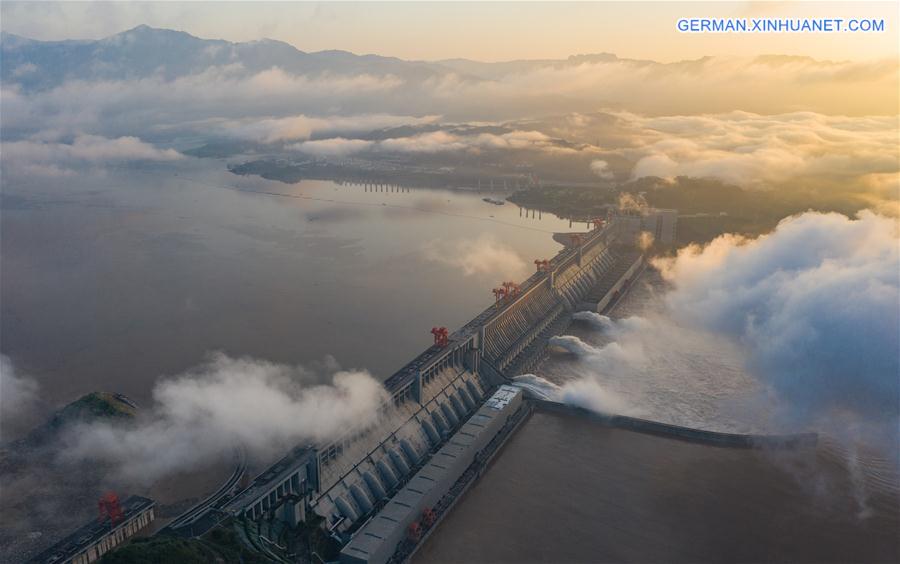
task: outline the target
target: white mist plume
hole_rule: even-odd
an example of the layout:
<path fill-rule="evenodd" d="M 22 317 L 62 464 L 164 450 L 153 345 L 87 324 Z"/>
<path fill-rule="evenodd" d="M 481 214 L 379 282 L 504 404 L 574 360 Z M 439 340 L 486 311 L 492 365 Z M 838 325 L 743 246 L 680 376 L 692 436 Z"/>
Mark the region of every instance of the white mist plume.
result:
<path fill-rule="evenodd" d="M 513 384 L 521 388 L 533 397 L 583 408 L 605 415 L 640 415 L 639 411 L 615 394 L 607 390 L 596 381 L 588 379 L 576 379 L 562 385 L 558 385 L 543 378 L 532 374 L 526 374 L 513 378 Z"/>
<path fill-rule="evenodd" d="M 432 261 L 444 263 L 461 269 L 465 275 L 490 275 L 518 279 L 524 277 L 527 272 L 526 262 L 512 248 L 498 240 L 492 234 L 483 234 L 475 239 L 464 239 L 451 242 L 431 242 L 423 247 L 424 256 Z"/>
<path fill-rule="evenodd" d="M 32 408 L 37 398 L 39 387 L 38 383 L 31 378 L 21 374 L 17 374 L 11 359 L 5 355 L 0 355 L 0 438 L 5 439 L 6 431 L 8 427 L 16 426 L 17 420 Z"/>
<path fill-rule="evenodd" d="M 192 469 L 230 454 L 232 447 L 242 445 L 252 453 L 269 455 L 303 441 L 319 441 L 334 438 L 353 428 L 374 424 L 387 394 L 382 385 L 366 372 L 329 370 L 331 383 L 315 385 L 311 370 L 247 358 L 233 358 L 217 353 L 206 364 L 188 373 L 160 381 L 153 391 L 155 405 L 132 425 L 106 422 L 83 425 L 71 431 L 66 438 L 68 445 L 62 456 L 71 459 L 88 458 L 114 463 L 124 479 L 145 483 L 176 472 Z"/>
<path fill-rule="evenodd" d="M 619 196 L 618 205 L 619 210 L 626 212 L 638 212 L 647 208 L 648 204 L 645 198 L 639 194 L 636 195 L 628 192 L 621 192 Z"/>
<path fill-rule="evenodd" d="M 568 392 L 566 403 L 594 409 L 594 388 L 598 386 L 608 395 L 619 399 L 630 408 L 628 412 L 618 412 L 673 424 L 726 432 L 781 432 L 771 428 L 768 414 L 769 406 L 758 409 L 759 384 L 742 370 L 742 355 L 734 344 L 718 336 L 677 325 L 665 316 L 612 318 L 592 312 L 578 312 L 574 318 L 599 331 L 588 342 L 572 334 L 552 338 L 549 344 L 576 356 L 576 362 L 551 363 L 546 376 L 561 383 Z M 755 399 L 752 406 L 746 406 L 748 397 Z"/>
<path fill-rule="evenodd" d="M 608 316 L 591 311 L 579 311 L 572 314 L 573 320 L 586 322 L 593 327 L 611 335 L 618 335 L 628 331 L 635 331 L 647 328 L 649 324 L 648 321 L 643 318 L 635 316 L 613 320 Z"/>
<path fill-rule="evenodd" d="M 548 341 L 548 345 L 559 347 L 573 354 L 580 356 L 593 356 L 601 354 L 601 349 L 596 348 L 586 343 L 576 336 L 568 335 L 552 336 Z M 617 346 L 614 342 L 608 346 Z"/>
<path fill-rule="evenodd" d="M 579 311 L 572 314 L 572 319 L 578 321 L 583 321 L 589 324 L 593 327 L 605 331 L 611 331 L 614 327 L 614 322 L 607 316 L 591 311 Z"/>
<path fill-rule="evenodd" d="M 614 179 L 615 175 L 609 169 L 608 163 L 606 161 L 597 159 L 591 162 L 589 166 L 592 173 L 604 180 L 610 180 Z"/>
<path fill-rule="evenodd" d="M 676 317 L 699 328 L 731 337 L 745 348 L 749 370 L 791 405 L 785 414 L 800 422 L 818 426 L 847 428 L 849 421 L 866 423 L 866 440 L 880 440 L 896 451 L 900 362 L 900 244 L 897 221 L 864 210 L 855 220 L 838 214 L 808 213 L 783 220 L 774 232 L 751 241 L 726 234 L 703 248 L 693 246 L 681 251 L 675 259 L 656 261 L 666 278 L 676 286 L 666 299 Z"/>

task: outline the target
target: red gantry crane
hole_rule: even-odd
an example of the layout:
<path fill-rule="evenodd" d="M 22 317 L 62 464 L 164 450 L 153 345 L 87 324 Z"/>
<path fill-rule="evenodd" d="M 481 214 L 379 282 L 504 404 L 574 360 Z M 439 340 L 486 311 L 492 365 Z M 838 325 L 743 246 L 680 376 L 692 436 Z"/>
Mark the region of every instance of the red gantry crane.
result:
<path fill-rule="evenodd" d="M 431 527 L 435 522 L 437 518 L 436 514 L 432 508 L 426 508 L 422 514 L 421 521 L 421 525 L 426 529 Z"/>
<path fill-rule="evenodd" d="M 124 520 L 124 513 L 120 505 L 118 495 L 113 492 L 107 492 L 98 501 L 99 516 L 98 518 L 101 523 L 108 517 L 112 525 Z"/>
<path fill-rule="evenodd" d="M 507 281 L 502 283 L 503 288 L 506 290 L 506 297 L 513 297 L 518 295 L 520 288 L 518 284 L 510 281 Z"/>
<path fill-rule="evenodd" d="M 496 305 L 498 305 L 507 298 L 518 296 L 520 289 L 519 285 L 514 282 L 505 281 L 501 285 L 501 287 L 495 288 L 491 291 L 495 294 Z"/>
<path fill-rule="evenodd" d="M 409 525 L 407 532 L 407 537 L 410 541 L 414 543 L 418 543 L 421 539 L 422 533 L 422 529 L 418 521 L 415 521 Z"/>
<path fill-rule="evenodd" d="M 431 332 L 434 337 L 434 345 L 442 347 L 446 347 L 449 343 L 449 335 L 447 327 L 432 327 Z"/>

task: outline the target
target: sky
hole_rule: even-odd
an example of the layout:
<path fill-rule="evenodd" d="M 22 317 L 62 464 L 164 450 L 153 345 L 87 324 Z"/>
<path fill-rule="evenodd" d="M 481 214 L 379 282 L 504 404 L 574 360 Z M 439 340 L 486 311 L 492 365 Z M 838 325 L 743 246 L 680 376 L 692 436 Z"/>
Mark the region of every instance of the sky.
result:
<path fill-rule="evenodd" d="M 669 62 L 711 55 L 746 56 L 771 53 L 806 56 L 837 61 L 894 58 L 898 57 L 898 10 L 895 2 L 642 2 L 524 3 L 502 2 L 340 2 L 318 3 L 284 2 L 3 2 L 0 6 L 3 31 L 43 40 L 100 38 L 143 24 L 186 31 L 200 37 L 241 41 L 269 38 L 285 41 L 304 51 L 337 49 L 419 60 L 436 60 L 456 57 L 490 61 L 530 58 L 564 58 L 572 54 L 610 52 L 625 57 Z M 768 34 L 764 35 L 682 34 L 676 30 L 677 19 L 685 17 L 884 18 L 887 32 L 864 34 Z"/>

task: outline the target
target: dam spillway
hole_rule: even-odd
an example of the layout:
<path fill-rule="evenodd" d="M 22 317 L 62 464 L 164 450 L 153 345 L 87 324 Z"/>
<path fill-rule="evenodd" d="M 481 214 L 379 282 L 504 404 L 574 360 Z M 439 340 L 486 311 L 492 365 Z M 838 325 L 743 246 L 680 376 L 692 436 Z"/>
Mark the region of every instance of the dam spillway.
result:
<path fill-rule="evenodd" d="M 279 560 L 279 549 L 263 533 L 276 521 L 290 527 L 317 517 L 331 536 L 346 546 L 360 534 L 379 534 L 363 528 L 399 497 L 420 496 L 426 506 L 446 497 L 481 458 L 486 445 L 496 445 L 496 438 L 510 429 L 526 408 L 520 391 L 503 384 L 538 361 L 548 338 L 565 327 L 572 312 L 585 307 L 585 298 L 608 277 L 623 270 L 623 261 L 633 261 L 635 250 L 632 223 L 613 217 L 591 232 L 556 236 L 565 247 L 511 292 L 452 333 L 435 330 L 435 343 L 383 382 L 390 396 L 376 423 L 365 428 L 349 429 L 342 437 L 326 443 L 299 446 L 260 475 L 249 486 L 211 510 L 211 525 L 230 516 L 240 539 L 273 560 Z M 342 552 L 342 560 L 382 562 L 394 552 L 380 545 L 370 558 L 359 553 Z M 498 410 L 502 417 L 495 421 L 487 415 Z M 391 528 L 390 542 L 395 544 L 396 528 Z M 488 405 L 503 406 L 485 413 Z"/>

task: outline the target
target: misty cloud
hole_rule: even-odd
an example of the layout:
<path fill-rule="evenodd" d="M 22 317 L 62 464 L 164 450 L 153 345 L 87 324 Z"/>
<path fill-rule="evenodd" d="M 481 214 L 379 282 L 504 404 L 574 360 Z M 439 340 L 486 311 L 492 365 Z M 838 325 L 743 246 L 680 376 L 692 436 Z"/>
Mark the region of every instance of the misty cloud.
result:
<path fill-rule="evenodd" d="M 138 135 L 144 143 L 168 144 L 186 139 L 230 139 L 279 146 L 316 157 L 339 157 L 380 152 L 431 155 L 458 153 L 476 155 L 493 151 L 528 151 L 536 167 L 584 171 L 578 180 L 652 177 L 709 176 L 746 186 L 770 186 L 800 176 L 852 182 L 885 198 L 898 189 L 897 119 L 865 116 L 879 111 L 891 116 L 896 110 L 897 66 L 884 61 L 832 62 L 800 57 L 708 58 L 667 64 L 618 58 L 610 54 L 577 56 L 565 60 L 482 63 L 458 60 L 427 64 L 341 53 L 304 54 L 277 42 L 242 44 L 202 40 L 174 32 L 142 28 L 102 41 L 104 56 L 112 57 L 108 71 L 84 65 L 60 82 L 35 82 L 24 75 L 42 74 L 43 63 L 27 61 L 27 53 L 41 53 L 35 43 L 8 40 L 5 47 L 21 67 L 31 63 L 39 69 L 5 80 L 1 90 L 3 143 L 90 135 L 114 139 Z M 190 63 L 165 53 L 147 57 L 159 66 L 126 65 L 142 62 L 140 44 L 157 45 L 176 40 L 188 51 Z M 417 131 L 415 127 L 436 122 L 438 116 L 450 123 L 506 124 L 506 133 L 461 130 Z M 125 40 L 134 47 L 124 61 L 110 55 Z M 45 164 L 35 170 L 64 175 L 71 167 Z M 550 114 L 566 116 L 555 123 L 531 117 Z M 383 138 L 367 132 L 402 127 Z M 270 56 L 271 66 L 260 65 L 260 53 Z"/>
<path fill-rule="evenodd" d="M 159 149 L 134 137 L 121 137 L 114 139 L 91 135 L 78 135 L 69 143 L 46 141 L 20 141 L 3 143 L 3 155 L 4 169 L 30 174 L 48 175 L 52 176 L 73 174 L 78 166 L 136 161 L 168 161 L 182 159 L 183 155 L 172 149 Z"/>
<path fill-rule="evenodd" d="M 619 58 L 611 54 L 571 56 L 564 61 L 536 61 L 488 64 L 463 61 L 445 63 L 463 71 L 489 80 L 485 82 L 475 82 L 452 76 L 432 79 L 434 96 L 449 100 L 492 100 L 501 112 L 517 112 L 521 115 L 596 111 L 598 99 L 604 106 L 651 114 L 701 114 L 743 110 L 766 114 L 788 112 L 800 107 L 822 113 L 843 115 L 892 114 L 896 113 L 897 60 L 831 62 L 804 57 L 775 56 L 745 57 L 706 57 L 669 63 Z"/>
<path fill-rule="evenodd" d="M 593 160 L 590 164 L 590 169 L 593 174 L 600 178 L 604 180 L 612 180 L 615 175 L 609 170 L 609 166 L 607 162 L 602 160 L 596 159 L 598 160 Z"/>
<path fill-rule="evenodd" d="M 738 112 L 717 115 L 650 117 L 619 113 L 638 147 L 620 151 L 634 161 L 632 177 L 656 176 L 666 178 L 680 176 L 713 177 L 744 186 L 770 185 L 793 177 L 827 175 L 833 178 L 853 179 L 869 175 L 892 175 L 895 183 L 900 166 L 896 152 L 897 119 L 889 117 L 868 117 L 852 118 L 829 116 L 807 112 L 769 116 Z"/>
<path fill-rule="evenodd" d="M 38 382 L 25 375 L 18 374 L 10 358 L 5 355 L 0 355 L 0 433 L 7 435 L 1 429 L 10 425 L 15 425 L 17 419 L 27 413 L 35 405 L 39 388 Z"/>
<path fill-rule="evenodd" d="M 854 220 L 838 214 L 808 213 L 783 220 L 774 232 L 749 241 L 729 234 L 718 238 L 704 248 L 694 246 L 681 250 L 675 259 L 657 261 L 665 277 L 676 287 L 666 299 L 674 315 L 685 323 L 731 338 L 746 350 L 748 370 L 791 405 L 784 413 L 799 422 L 836 429 L 855 422 L 867 425 L 882 437 L 865 437 L 896 447 L 900 386 L 897 347 L 900 340 L 900 243 L 896 221 L 864 210 Z"/>
<path fill-rule="evenodd" d="M 478 275 L 507 279 L 518 280 L 524 278 L 528 271 L 525 261 L 510 247 L 499 241 L 492 234 L 483 234 L 477 238 L 448 241 L 431 241 L 423 247 L 423 254 L 427 259 L 459 269 L 467 276 Z"/>
<path fill-rule="evenodd" d="M 0 92 L 2 98 L 4 139 L 22 139 L 48 129 L 66 135 L 89 134 L 115 138 L 128 135 L 176 137 L 217 134 L 267 143 L 305 140 L 318 130 L 329 136 L 354 137 L 348 133 L 407 124 L 428 123 L 436 114 L 453 121 L 504 121 L 551 114 L 587 113 L 609 108 L 654 115 L 666 114 L 689 115 L 741 110 L 770 114 L 802 108 L 824 114 L 846 115 L 895 114 L 898 74 L 896 61 L 835 62 L 799 57 L 772 56 L 751 58 L 711 57 L 665 64 L 652 61 L 623 59 L 609 54 L 574 56 L 564 60 L 488 63 L 460 60 L 426 63 L 337 52 L 303 53 L 280 42 L 262 41 L 240 44 L 197 38 L 178 32 L 141 27 L 92 43 L 93 51 L 62 43 L 45 44 L 11 36 L 4 36 L 5 59 L 11 63 Z M 491 135 L 465 140 L 468 147 L 521 148 L 544 145 L 547 150 L 572 150 L 538 137 L 545 134 L 529 131 L 523 135 Z M 402 151 L 442 151 L 459 141 L 435 135 L 386 149 Z M 666 158 L 683 163 L 663 147 L 657 147 L 658 156 L 646 155 L 645 169 L 672 168 Z M 578 118 L 569 124 L 577 129 Z"/>
<path fill-rule="evenodd" d="M 316 134 L 323 137 L 349 133 L 363 133 L 378 129 L 408 125 L 420 125 L 437 121 L 437 116 L 427 116 L 421 117 L 380 114 L 337 116 L 316 117 L 303 115 L 275 118 L 229 121 L 218 125 L 223 134 L 237 138 L 265 143 L 306 140 Z M 295 145 L 295 149 L 314 152 L 310 149 L 319 143 L 318 147 L 326 147 L 320 143 L 339 140 L 357 142 L 363 140 L 336 138 Z"/>
<path fill-rule="evenodd" d="M 538 131 L 521 131 L 517 130 L 502 134 L 481 133 L 468 135 L 440 130 L 406 136 L 400 136 L 377 141 L 339 137 L 307 141 L 291 145 L 287 148 L 316 156 L 335 157 L 367 152 L 399 153 L 414 154 L 433 154 L 455 152 L 463 152 L 476 154 L 486 151 L 524 150 L 563 154 L 575 154 L 580 152 L 594 150 L 590 147 L 574 148 L 562 145 L 561 140 L 552 138 Z"/>
<path fill-rule="evenodd" d="M 302 366 L 288 366 L 250 358 L 233 358 L 217 353 L 202 366 L 185 374 L 159 381 L 153 391 L 154 405 L 132 425 L 98 423 L 76 427 L 65 439 L 68 445 L 61 456 L 66 459 L 93 459 L 114 464 L 124 479 L 145 483 L 176 472 L 188 470 L 229 456 L 233 447 L 243 445 L 253 454 L 270 456 L 299 442 L 331 440 L 354 428 L 364 427 L 375 423 L 387 394 L 379 382 L 366 372 L 338 370 L 332 363 L 322 375 Z M 323 377 L 327 383 L 315 383 Z"/>
<path fill-rule="evenodd" d="M 308 123 L 304 116 L 296 117 L 298 108 L 305 112 L 325 113 L 339 101 L 358 109 L 355 113 L 376 113 L 379 95 L 401 86 L 402 82 L 397 77 L 366 75 L 293 75 L 277 67 L 249 75 L 238 65 L 208 68 L 201 72 L 170 80 L 155 76 L 137 79 L 96 81 L 72 80 L 46 91 L 25 93 L 15 85 L 1 87 L 0 98 L 4 106 L 3 126 L 7 133 L 23 135 L 50 129 L 70 134 L 83 132 L 108 136 L 128 135 L 143 131 L 209 133 L 209 120 L 254 118 L 267 120 L 264 125 L 225 123 L 217 124 L 237 135 L 274 140 L 304 134 L 318 122 Z M 273 114 L 284 116 L 282 120 L 272 118 Z"/>

